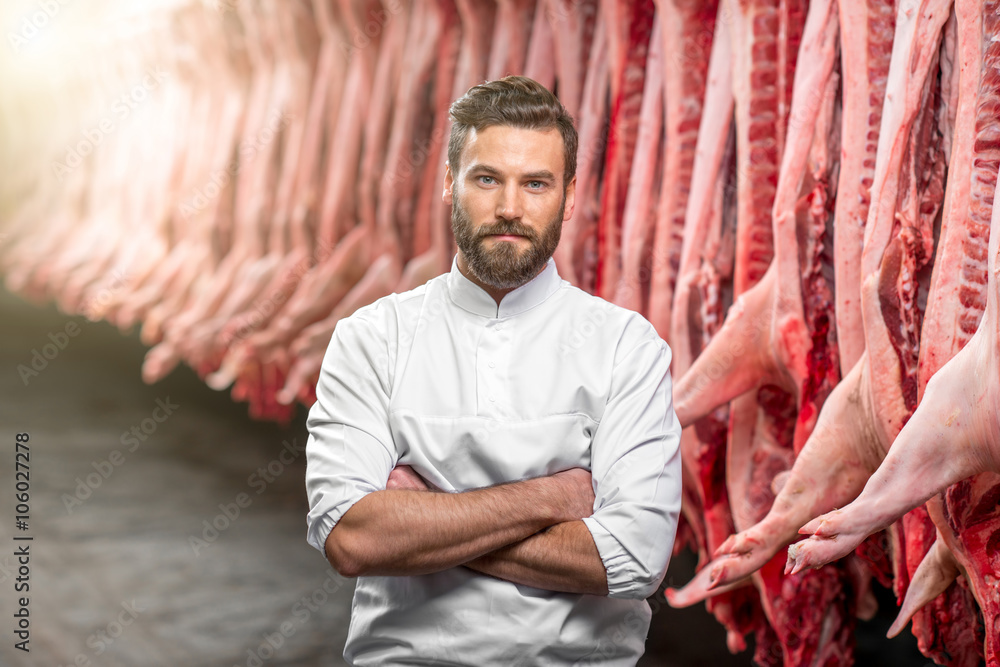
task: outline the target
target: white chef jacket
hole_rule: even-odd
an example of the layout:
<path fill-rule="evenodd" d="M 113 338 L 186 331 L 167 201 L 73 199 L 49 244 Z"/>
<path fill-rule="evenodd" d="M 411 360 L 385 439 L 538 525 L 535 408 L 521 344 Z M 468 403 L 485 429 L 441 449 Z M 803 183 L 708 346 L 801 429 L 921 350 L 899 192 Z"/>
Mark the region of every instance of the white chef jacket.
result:
<path fill-rule="evenodd" d="M 593 515 L 585 519 L 607 572 L 609 596 L 561 593 L 508 582 L 460 566 L 421 576 L 359 576 L 344 656 L 349 663 L 362 666 L 417 665 L 634 665 L 643 652 L 651 614 L 646 598 L 658 589 L 669 560 L 681 504 L 680 427 L 672 406 L 669 347 L 642 316 L 592 296 L 561 279 L 551 258 L 539 276 L 504 296 L 500 304 L 456 268 L 411 291 L 382 298 L 338 323 L 322 364 L 316 402 L 309 412 L 306 483 L 309 501 L 307 540 L 322 552 L 328 534 L 343 514 L 365 494 L 384 489 L 393 466 L 404 464 L 444 491 L 455 492 L 550 474 L 578 466 L 591 471 L 596 497 Z"/>

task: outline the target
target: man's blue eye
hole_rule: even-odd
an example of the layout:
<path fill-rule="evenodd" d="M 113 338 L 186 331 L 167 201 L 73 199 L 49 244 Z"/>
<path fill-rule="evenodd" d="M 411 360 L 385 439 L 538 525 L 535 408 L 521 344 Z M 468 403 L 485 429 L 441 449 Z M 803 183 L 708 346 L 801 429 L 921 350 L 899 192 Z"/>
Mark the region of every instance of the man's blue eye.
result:
<path fill-rule="evenodd" d="M 530 180 L 529 185 L 532 189 L 538 189 L 543 188 L 545 184 L 543 182 L 539 181 L 531 181 Z"/>
<path fill-rule="evenodd" d="M 479 179 L 483 184 L 489 184 L 494 181 L 493 177 L 489 176 L 480 176 Z"/>

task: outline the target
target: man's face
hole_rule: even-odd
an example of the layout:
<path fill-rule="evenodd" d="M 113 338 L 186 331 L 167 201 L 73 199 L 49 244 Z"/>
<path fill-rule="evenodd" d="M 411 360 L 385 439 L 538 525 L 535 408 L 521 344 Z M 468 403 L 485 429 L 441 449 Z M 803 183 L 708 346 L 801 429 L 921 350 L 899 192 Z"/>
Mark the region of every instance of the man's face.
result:
<path fill-rule="evenodd" d="M 495 288 L 509 290 L 528 282 L 540 272 L 558 245 L 562 222 L 573 214 L 575 179 L 564 189 L 564 150 L 561 135 L 557 129 L 529 130 L 504 126 L 491 126 L 479 132 L 471 129 L 462 152 L 458 172 L 453 174 L 450 165 L 446 173 L 444 201 L 452 206 L 452 225 L 459 252 L 459 268 L 470 273 L 482 283 Z"/>

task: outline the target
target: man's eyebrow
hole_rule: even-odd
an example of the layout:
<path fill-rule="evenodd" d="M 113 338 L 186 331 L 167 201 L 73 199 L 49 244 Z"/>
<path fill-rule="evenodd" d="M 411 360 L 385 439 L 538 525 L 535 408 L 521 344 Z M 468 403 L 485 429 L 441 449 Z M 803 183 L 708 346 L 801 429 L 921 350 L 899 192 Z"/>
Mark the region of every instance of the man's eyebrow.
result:
<path fill-rule="evenodd" d="M 540 171 L 530 172 L 523 175 L 523 178 L 527 180 L 555 180 L 555 175 L 551 171 L 547 170 L 538 170 Z"/>
<path fill-rule="evenodd" d="M 469 169 L 469 173 L 487 174 L 493 176 L 501 176 L 500 171 L 490 166 L 482 164 L 473 164 Z"/>
<path fill-rule="evenodd" d="M 484 164 L 472 164 L 469 169 L 469 174 L 484 174 L 497 177 L 501 176 L 501 172 L 495 168 Z M 555 175 L 550 170 L 540 170 L 520 175 L 523 180 L 555 180 Z"/>

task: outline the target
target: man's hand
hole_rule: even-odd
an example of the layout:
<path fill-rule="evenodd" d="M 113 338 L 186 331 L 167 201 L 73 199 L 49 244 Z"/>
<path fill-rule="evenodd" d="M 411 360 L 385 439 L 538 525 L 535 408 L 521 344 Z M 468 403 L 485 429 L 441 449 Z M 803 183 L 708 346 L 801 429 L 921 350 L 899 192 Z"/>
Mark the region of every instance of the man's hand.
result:
<path fill-rule="evenodd" d="M 591 472 L 580 468 L 572 468 L 572 469 L 552 474 L 553 479 L 558 480 L 563 489 L 565 501 L 563 508 L 566 512 L 563 521 L 571 521 L 589 517 L 593 514 L 595 499 Z"/>
<path fill-rule="evenodd" d="M 436 572 L 456 566 L 500 548 L 522 540 L 551 526 L 592 514 L 593 498 L 589 473 L 581 470 L 453 493 L 427 493 L 430 486 L 406 465 L 389 472 L 394 487 L 366 494 L 345 512 L 325 540 L 327 558 L 338 572 L 347 577 L 413 575 Z"/>
<path fill-rule="evenodd" d="M 556 473 L 551 476 L 560 483 L 564 493 L 565 501 L 562 508 L 565 514 L 564 522 L 592 516 L 595 497 L 591 473 L 581 468 L 575 468 Z M 385 489 L 398 489 L 420 491 L 441 491 L 437 487 L 428 483 L 408 465 L 398 465 L 391 471 Z"/>
<path fill-rule="evenodd" d="M 575 468 L 550 475 L 552 481 L 557 483 L 563 512 L 562 522 L 553 525 L 521 541 L 501 548 L 465 563 L 472 570 L 511 582 L 559 592 L 589 594 L 603 596 L 608 594 L 607 573 L 590 532 L 581 519 L 592 516 L 595 499 L 591 472 L 580 468 Z"/>
<path fill-rule="evenodd" d="M 386 485 L 386 489 L 397 489 L 423 491 L 440 490 L 424 481 L 409 465 L 398 465 L 391 471 Z"/>
<path fill-rule="evenodd" d="M 513 582 L 561 592 L 607 595 L 606 573 L 588 529 L 579 520 L 592 515 L 595 498 L 591 473 L 579 467 L 549 475 L 557 495 L 561 521 L 520 542 L 508 545 L 465 563 L 466 568 Z M 398 465 L 391 472 L 385 488 L 418 491 L 440 491 L 429 484 L 408 465 Z"/>

